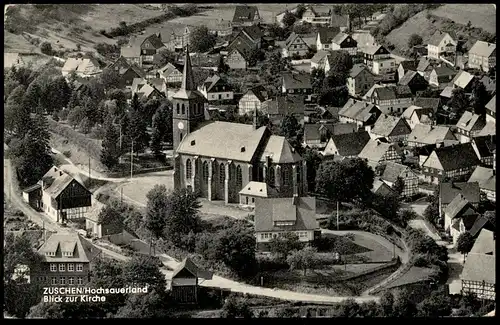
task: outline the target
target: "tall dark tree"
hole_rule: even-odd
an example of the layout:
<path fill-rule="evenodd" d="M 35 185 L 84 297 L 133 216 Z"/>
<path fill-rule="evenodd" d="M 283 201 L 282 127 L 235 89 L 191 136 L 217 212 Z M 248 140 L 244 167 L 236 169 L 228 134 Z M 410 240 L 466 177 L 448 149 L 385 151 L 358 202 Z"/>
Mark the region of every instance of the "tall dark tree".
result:
<path fill-rule="evenodd" d="M 311 78 L 312 88 L 314 93 L 320 93 L 323 87 L 323 85 L 325 77 L 325 72 L 323 69 L 313 68 L 311 72 Z"/>
<path fill-rule="evenodd" d="M 469 100 L 466 95 L 464 90 L 461 88 L 455 88 L 452 92 L 452 96 L 448 102 L 447 104 L 452 110 L 455 116 L 455 118 L 460 117 L 463 113 L 469 106 L 470 104 Z"/>
<path fill-rule="evenodd" d="M 147 132 L 147 121 L 143 117 L 142 106 L 138 98 L 137 94 L 135 94 L 132 100 L 131 106 L 130 117 L 130 123 L 128 133 L 130 140 L 133 141 L 133 148 L 134 152 L 138 153 L 143 151 L 149 144 L 149 136 Z"/>
<path fill-rule="evenodd" d="M 117 165 L 121 154 L 119 147 L 119 135 L 116 126 L 112 122 L 111 118 L 108 118 L 104 126 L 105 133 L 102 143 L 101 155 L 100 160 L 107 168 L 111 169 Z"/>
<path fill-rule="evenodd" d="M 144 223 L 147 230 L 149 230 L 153 237 L 157 239 L 161 237 L 165 229 L 167 221 L 167 216 L 169 205 L 169 199 L 167 190 L 164 185 L 155 185 L 146 195 L 147 200 L 146 213 L 144 217 Z M 151 240 L 150 244 L 152 248 L 153 239 Z"/>
<path fill-rule="evenodd" d="M 316 150 L 310 149 L 306 149 L 302 155 L 303 159 L 306 161 L 307 171 L 307 176 L 308 188 L 311 190 L 315 189 L 316 185 L 315 183 L 316 177 L 316 173 L 320 165 L 322 160 L 320 156 Z"/>
<path fill-rule="evenodd" d="M 154 290 L 160 294 L 164 293 L 166 289 L 166 282 L 165 277 L 160 270 L 157 258 L 145 255 L 135 255 L 124 265 L 123 272 L 123 277 L 125 285 L 148 286 L 148 292 Z"/>
<path fill-rule="evenodd" d="M 421 45 L 423 42 L 423 41 L 422 37 L 417 34 L 413 33 L 415 34 L 411 34 L 408 39 L 408 48 L 411 49 L 415 46 L 417 45 Z"/>
<path fill-rule="evenodd" d="M 463 254 L 464 258 L 464 263 L 465 261 L 465 255 L 469 253 L 473 246 L 475 241 L 471 234 L 468 232 L 464 232 L 459 235 L 456 246 L 457 247 L 457 251 Z"/>
<path fill-rule="evenodd" d="M 224 263 L 240 275 L 247 275 L 252 273 L 255 269 L 255 237 L 250 229 L 241 223 L 237 223 L 233 227 L 225 229 L 218 233 L 216 238 L 214 241 L 214 249 L 217 259 Z"/>
<path fill-rule="evenodd" d="M 109 90 L 115 88 L 119 88 L 120 84 L 120 77 L 117 71 L 109 68 L 104 68 L 100 76 L 101 82 L 105 90 Z"/>
<path fill-rule="evenodd" d="M 20 105 L 7 104 L 4 108 L 4 129 L 10 132 L 18 138 L 23 138 L 26 133 L 30 130 L 32 121 L 30 117 L 30 113 L 27 111 Z"/>
<path fill-rule="evenodd" d="M 287 11 L 283 17 L 282 20 L 282 22 L 286 28 L 289 28 L 294 25 L 297 19 L 295 15 L 290 12 Z"/>
<path fill-rule="evenodd" d="M 98 259 L 94 265 L 91 271 L 90 281 L 89 285 L 94 288 L 119 288 L 124 286 L 124 280 L 122 274 L 122 265 L 110 260 L 102 259 Z M 126 296 L 125 294 L 118 293 L 106 297 L 106 301 L 102 306 L 108 313 L 116 313 L 119 307 L 125 304 Z M 110 221 L 112 215 L 119 218 L 123 218 L 123 215 L 118 216 L 113 206 L 113 210 L 108 210 L 110 213 L 107 221 Z"/>
<path fill-rule="evenodd" d="M 68 103 L 72 93 L 72 91 L 67 82 L 65 78 L 61 76 L 62 77 L 57 77 L 51 80 L 49 89 L 50 93 L 49 97 L 51 100 L 52 111 L 57 112 L 68 106 Z"/>
<path fill-rule="evenodd" d="M 223 57 L 221 56 L 220 56 L 218 64 L 218 67 L 217 72 L 221 74 L 225 74 L 226 73 L 229 71 L 229 67 L 224 61 Z"/>
<path fill-rule="evenodd" d="M 30 112 L 38 112 L 39 108 L 39 101 L 42 96 L 42 90 L 40 86 L 37 82 L 33 81 L 35 82 L 30 83 L 24 95 L 22 107 Z"/>
<path fill-rule="evenodd" d="M 183 237 L 187 235 L 191 231 L 197 231 L 199 226 L 199 218 L 198 213 L 201 206 L 196 194 L 187 189 L 177 189 L 168 196 L 166 231 L 167 237 L 171 239 L 174 243 L 183 244 Z"/>
<path fill-rule="evenodd" d="M 160 294 L 155 291 L 151 291 L 145 294 L 130 295 L 127 300 L 124 306 L 120 307 L 115 316 L 115 318 L 123 318 L 142 319 L 146 318 L 153 319 L 163 319 L 169 316 L 170 312 L 168 308 L 168 304 L 165 301 L 164 294 Z"/>
<path fill-rule="evenodd" d="M 398 176 L 392 187 L 394 190 L 398 195 L 402 195 L 404 188 L 405 184 L 403 178 L 399 177 Z"/>
<path fill-rule="evenodd" d="M 6 105 L 14 105 L 21 106 L 23 103 L 23 99 L 26 91 L 26 87 L 23 85 L 19 84 L 17 87 L 12 90 L 7 99 Z"/>
<path fill-rule="evenodd" d="M 215 35 L 209 32 L 208 28 L 205 26 L 198 26 L 192 30 L 190 34 L 189 45 L 191 52 L 198 52 L 202 53 L 208 51 L 214 47 L 216 43 Z"/>
<path fill-rule="evenodd" d="M 486 89 L 485 85 L 477 79 L 474 84 L 474 86 L 472 90 L 472 106 L 474 109 L 474 113 L 480 115 L 484 115 L 486 111 L 485 107 L 489 100 L 490 100 L 490 96 Z"/>

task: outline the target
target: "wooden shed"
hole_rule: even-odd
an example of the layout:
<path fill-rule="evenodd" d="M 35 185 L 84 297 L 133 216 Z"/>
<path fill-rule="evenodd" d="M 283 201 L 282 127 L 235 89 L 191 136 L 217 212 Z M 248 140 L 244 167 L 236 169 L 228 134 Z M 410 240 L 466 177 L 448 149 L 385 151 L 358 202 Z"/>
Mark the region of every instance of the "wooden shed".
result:
<path fill-rule="evenodd" d="M 193 263 L 191 259 L 185 258 L 180 264 L 174 271 L 172 276 L 171 285 L 172 296 L 176 302 L 186 304 L 197 303 L 198 299 L 198 286 L 199 282 L 198 278 L 199 270 L 197 266 Z"/>

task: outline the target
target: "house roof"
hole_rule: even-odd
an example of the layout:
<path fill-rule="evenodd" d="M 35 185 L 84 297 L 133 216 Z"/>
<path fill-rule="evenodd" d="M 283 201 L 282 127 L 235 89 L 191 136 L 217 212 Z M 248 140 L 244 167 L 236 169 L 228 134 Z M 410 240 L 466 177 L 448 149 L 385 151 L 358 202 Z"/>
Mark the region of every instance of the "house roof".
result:
<path fill-rule="evenodd" d="M 464 168 L 468 168 L 479 165 L 480 162 L 471 144 L 472 143 L 463 143 L 450 146 L 446 146 L 435 149 L 434 153 L 435 152 L 442 166 L 444 171 L 450 171 L 459 169 Z M 426 168 L 427 166 L 427 161 L 423 163 Z"/>
<path fill-rule="evenodd" d="M 329 145 L 334 144 L 338 151 L 338 155 L 346 157 L 355 156 L 359 155 L 370 139 L 369 133 L 365 131 L 359 131 L 361 132 L 356 132 L 334 135 L 332 135 L 329 141 Z M 329 152 L 329 147 L 328 143 L 324 153 L 325 156 L 330 156 L 334 154 L 333 152 Z"/>
<path fill-rule="evenodd" d="M 164 47 L 164 45 L 162 41 L 158 35 L 157 34 L 153 34 L 145 38 L 143 42 L 149 41 L 155 49 L 159 49 L 163 47 Z"/>
<path fill-rule="evenodd" d="M 221 77 L 217 75 L 213 75 L 208 77 L 207 78 L 204 82 L 205 87 L 207 92 L 210 92 L 215 85 L 220 82 L 221 84 L 225 82 L 224 81 Z"/>
<path fill-rule="evenodd" d="M 425 124 L 417 124 L 414 128 L 409 135 L 407 139 L 408 142 L 413 142 L 427 144 L 434 144 L 442 142 L 446 140 L 454 140 L 452 139 L 445 139 L 450 132 L 450 127 L 439 125 L 434 126 Z"/>
<path fill-rule="evenodd" d="M 73 233 L 68 231 L 56 233 L 50 236 L 38 250 L 38 251 L 43 257 L 44 261 L 49 262 L 76 262 L 87 263 L 93 260 L 101 251 L 86 240 L 77 233 Z M 62 251 L 68 252 L 72 252 L 74 256 L 63 256 Z M 55 256 L 47 256 L 46 253 L 55 253 Z"/>
<path fill-rule="evenodd" d="M 365 49 L 364 53 L 371 55 L 374 55 L 379 49 L 383 47 L 382 45 L 375 45 L 370 47 L 366 49 Z"/>
<path fill-rule="evenodd" d="M 368 71 L 371 75 L 372 73 L 365 65 L 361 64 L 355 64 L 351 70 L 350 71 L 350 76 L 351 78 L 355 78 L 364 70 Z"/>
<path fill-rule="evenodd" d="M 271 135 L 268 140 L 260 159 L 261 162 L 266 162 L 266 156 L 270 156 L 272 163 L 292 163 L 302 161 L 302 157 L 298 153 L 289 143 L 284 136 Z"/>
<path fill-rule="evenodd" d="M 453 219 L 460 216 L 460 213 L 465 212 L 465 208 L 471 209 L 473 208 L 469 201 L 461 194 L 457 194 L 453 200 L 447 205 L 444 211 L 451 219 Z"/>
<path fill-rule="evenodd" d="M 483 227 L 488 221 L 488 219 L 483 217 L 479 217 L 473 226 L 468 232 L 474 237 L 479 233 L 471 250 L 470 253 L 485 254 L 492 254 L 495 249 L 495 243 L 494 234 L 491 230 L 483 229 Z"/>
<path fill-rule="evenodd" d="M 310 74 L 302 73 L 284 73 L 283 76 L 283 86 L 287 89 L 308 89 L 312 88 L 311 83 L 311 78 Z"/>
<path fill-rule="evenodd" d="M 333 38 L 332 43 L 340 45 L 343 41 L 349 37 L 349 34 L 348 34 L 341 32 L 340 32 Z"/>
<path fill-rule="evenodd" d="M 324 50 L 318 50 L 311 59 L 311 62 L 314 63 L 318 64 L 319 63 L 326 57 L 332 53 L 332 51 Z"/>
<path fill-rule="evenodd" d="M 415 71 L 410 70 L 405 73 L 405 74 L 398 83 L 400 85 L 409 85 L 410 82 L 415 78 L 423 78 L 422 76 Z"/>
<path fill-rule="evenodd" d="M 266 127 L 261 127 L 255 130 L 252 125 L 215 121 L 204 126 L 197 130 L 188 134 L 184 137 L 177 150 L 178 153 L 195 155 L 248 162 L 253 159 L 266 131 Z"/>
<path fill-rule="evenodd" d="M 407 71 L 417 71 L 418 61 L 414 60 L 407 60 L 400 62 L 400 64 L 406 72 Z"/>
<path fill-rule="evenodd" d="M 463 89 L 464 89 L 473 81 L 474 77 L 473 75 L 467 72 L 462 70 L 456 75 L 453 81 L 453 83 L 454 85 Z"/>
<path fill-rule="evenodd" d="M 372 162 L 377 162 L 381 161 L 387 151 L 388 151 L 392 148 L 396 149 L 397 152 L 401 152 L 399 148 L 396 144 L 392 144 L 370 139 L 365 146 L 358 156 L 360 158 L 366 159 Z"/>
<path fill-rule="evenodd" d="M 418 114 L 416 115 L 420 118 L 419 119 L 424 115 L 430 115 L 434 113 L 433 109 L 431 108 L 425 108 L 415 105 L 411 105 L 403 112 L 402 117 L 408 120 L 410 120 L 411 119 L 413 114 Z"/>
<path fill-rule="evenodd" d="M 18 53 L 4 53 L 4 68 L 9 68 L 16 65 L 24 63 L 23 62 L 23 60 L 20 54 Z"/>
<path fill-rule="evenodd" d="M 179 64 L 174 64 L 169 62 L 163 67 L 158 70 L 159 72 L 165 76 L 169 76 L 171 74 L 176 72 L 179 73 L 183 73 L 183 65 Z"/>
<path fill-rule="evenodd" d="M 472 174 L 469 179 L 468 182 L 476 182 L 479 184 L 479 188 L 484 190 L 495 191 L 496 191 L 496 176 L 493 169 L 480 166 L 477 166 Z"/>
<path fill-rule="evenodd" d="M 381 100 L 391 100 L 399 98 L 405 98 L 412 97 L 411 89 L 406 85 L 400 85 L 396 86 L 391 86 L 376 88 L 373 91 L 373 96 L 377 95 L 380 101 Z"/>
<path fill-rule="evenodd" d="M 372 192 L 379 195 L 386 196 L 392 194 L 396 193 L 395 192 L 392 188 L 379 178 L 375 178 L 373 183 Z"/>
<path fill-rule="evenodd" d="M 464 267 L 460 276 L 462 280 L 483 282 L 495 284 L 496 283 L 495 279 L 496 275 L 495 270 L 496 264 L 496 260 L 494 255 L 479 254 L 473 253 L 469 253 L 464 265 Z"/>
<path fill-rule="evenodd" d="M 484 57 L 489 57 L 493 54 L 496 49 L 496 44 L 492 43 L 488 43 L 483 41 L 478 40 L 471 48 L 469 51 L 469 57 L 472 53 L 473 54 Z"/>
<path fill-rule="evenodd" d="M 493 156 L 493 152 L 496 148 L 496 135 L 489 135 L 485 136 L 477 136 L 472 139 L 472 140 L 476 147 L 481 158 Z"/>
<path fill-rule="evenodd" d="M 300 35 L 294 32 L 292 32 L 286 40 L 285 43 L 285 48 L 289 48 L 296 40 L 298 38 L 302 39 L 303 42 L 304 41 Z"/>
<path fill-rule="evenodd" d="M 479 184 L 476 182 L 448 182 L 444 183 L 439 183 L 439 194 L 441 198 L 441 204 L 446 205 L 450 203 L 458 194 L 462 194 L 470 203 L 475 204 L 480 202 L 480 193 Z"/>
<path fill-rule="evenodd" d="M 254 25 L 250 26 L 247 26 L 242 29 L 243 32 L 247 34 L 250 38 L 251 40 L 256 41 L 260 39 L 264 36 L 264 33 L 258 25 Z"/>
<path fill-rule="evenodd" d="M 486 104 L 485 108 L 489 110 L 496 113 L 496 95 Z"/>
<path fill-rule="evenodd" d="M 30 193 L 41 188 L 41 185 L 37 183 L 38 184 L 35 184 L 24 189 L 23 190 L 24 193 Z"/>
<path fill-rule="evenodd" d="M 468 131 L 474 130 L 472 129 L 477 126 L 475 125 L 484 122 L 480 115 L 473 113 L 469 111 L 465 111 L 461 117 L 460 118 L 455 127 Z"/>
<path fill-rule="evenodd" d="M 418 62 L 417 69 L 417 71 L 423 72 L 427 70 L 431 65 L 431 61 L 425 57 L 421 57 Z"/>
<path fill-rule="evenodd" d="M 376 111 L 379 111 L 377 107 L 371 103 L 349 99 L 348 101 L 339 112 L 339 116 L 343 116 L 359 121 L 365 122 L 369 120 Z"/>
<path fill-rule="evenodd" d="M 140 56 L 140 47 L 138 46 L 122 46 L 120 50 L 120 54 L 122 57 L 129 58 L 135 58 Z"/>
<path fill-rule="evenodd" d="M 356 123 L 329 123 L 325 124 L 322 124 L 329 130 L 332 135 L 339 135 L 343 134 L 354 133 L 358 131 L 358 127 Z"/>
<path fill-rule="evenodd" d="M 478 136 L 480 136 L 496 134 L 496 123 L 494 122 L 487 122 L 485 125 L 478 134 Z"/>
<path fill-rule="evenodd" d="M 482 82 L 488 92 L 492 93 L 496 92 L 496 81 L 485 75 L 480 81 Z"/>
<path fill-rule="evenodd" d="M 288 114 L 293 114 L 304 115 L 305 109 L 304 96 L 279 96 L 274 99 L 270 100 L 266 100 L 262 105 L 262 110 L 271 115 L 277 115 L 284 116 Z"/>
<path fill-rule="evenodd" d="M 253 21 L 258 10 L 257 6 L 237 5 L 239 6 L 236 6 L 233 18 L 233 22 L 239 23 Z"/>
<path fill-rule="evenodd" d="M 375 83 L 363 96 L 363 99 L 367 99 L 372 97 L 375 90 L 376 89 L 386 87 L 383 85 Z"/>
<path fill-rule="evenodd" d="M 297 230 L 315 230 L 320 228 L 316 216 L 316 199 L 313 197 L 300 197 L 296 199 L 296 205 L 294 205 L 294 198 L 257 198 L 255 204 L 255 232 L 270 231 L 281 231 L 286 230 L 290 231 Z M 275 226 L 273 221 L 290 221 L 295 221 L 294 226 Z"/>
<path fill-rule="evenodd" d="M 448 33 L 437 30 L 431 37 L 429 41 L 428 40 L 428 44 L 436 46 L 438 46 L 446 35 L 447 33 L 452 39 L 456 40 L 457 38 L 458 37 L 454 36 L 454 33 Z"/>
<path fill-rule="evenodd" d="M 392 162 L 387 162 L 383 173 L 381 177 L 382 180 L 390 182 L 396 182 L 397 178 L 402 176 L 401 175 L 406 171 L 411 169 L 409 167 L 398 163 Z"/>
<path fill-rule="evenodd" d="M 340 28 L 338 27 L 319 27 L 317 35 L 319 35 L 320 41 L 323 44 L 330 44 L 335 36 L 340 32 Z"/>
<path fill-rule="evenodd" d="M 41 178 L 41 185 L 43 186 L 42 190 L 54 199 L 58 197 L 67 186 L 73 181 L 78 182 L 81 186 L 85 188 L 85 187 L 67 173 L 55 166 L 54 166 Z"/>
<path fill-rule="evenodd" d="M 451 68 L 446 65 L 441 65 L 443 66 L 436 67 L 433 69 L 435 72 L 438 78 L 447 77 L 449 76 L 454 77 L 458 74 L 458 71 Z"/>
<path fill-rule="evenodd" d="M 441 97 L 450 98 L 452 97 L 453 91 L 453 87 L 451 86 L 446 86 L 440 94 Z"/>
<path fill-rule="evenodd" d="M 248 90 L 247 93 L 252 93 L 258 98 L 261 103 L 265 102 L 267 97 L 267 91 L 263 85 L 258 85 Z"/>
<path fill-rule="evenodd" d="M 198 272 L 199 272 L 198 268 L 190 258 L 187 257 L 183 259 L 183 260 L 177 267 L 173 272 L 172 277 L 173 278 L 175 278 L 181 271 L 185 269 L 194 276 L 198 278 Z"/>
<path fill-rule="evenodd" d="M 404 118 L 389 115 L 381 114 L 375 123 L 371 132 L 372 134 L 385 137 L 403 135 L 411 133 L 411 129 L 408 124 Z"/>
<path fill-rule="evenodd" d="M 234 51 L 236 51 L 240 53 L 243 58 L 247 61 L 248 61 L 252 52 L 253 48 L 253 46 L 249 43 L 251 43 L 248 38 L 248 37 L 240 33 L 240 35 L 236 37 L 233 41 L 228 47 L 228 55 L 229 55 Z"/>
<path fill-rule="evenodd" d="M 275 196 L 277 193 L 277 191 L 264 182 L 258 182 L 252 181 L 243 187 L 239 193 L 241 195 L 247 195 L 267 198 Z"/>

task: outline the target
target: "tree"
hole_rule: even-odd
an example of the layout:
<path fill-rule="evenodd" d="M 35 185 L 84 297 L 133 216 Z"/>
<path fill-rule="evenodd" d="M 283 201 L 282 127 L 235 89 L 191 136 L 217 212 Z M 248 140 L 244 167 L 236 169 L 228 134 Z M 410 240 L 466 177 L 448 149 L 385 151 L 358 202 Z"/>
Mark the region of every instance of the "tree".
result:
<path fill-rule="evenodd" d="M 249 55 L 248 65 L 250 66 L 254 66 L 258 63 L 257 62 L 261 61 L 265 58 L 264 51 L 263 53 L 260 49 L 254 48 L 256 49 L 252 49 Z"/>
<path fill-rule="evenodd" d="M 438 190 L 436 190 L 433 196 L 432 196 L 429 204 L 424 211 L 423 215 L 425 219 L 435 226 L 438 226 L 441 222 L 441 220 L 439 220 L 439 188 L 438 186 Z"/>
<path fill-rule="evenodd" d="M 465 261 L 465 255 L 469 253 L 473 246 L 475 241 L 471 234 L 468 232 L 464 232 L 459 235 L 459 236 L 457 240 L 457 251 L 458 251 L 464 255 L 464 263 Z"/>
<path fill-rule="evenodd" d="M 298 19 L 302 19 L 302 17 L 304 13 L 306 10 L 306 8 L 304 4 L 301 4 L 297 5 L 295 14 Z"/>
<path fill-rule="evenodd" d="M 148 229 L 155 238 L 160 238 L 164 230 L 165 230 L 168 210 L 169 200 L 168 194 L 165 185 L 156 185 L 146 194 L 147 202 L 147 208 L 144 220 L 146 229 Z"/>
<path fill-rule="evenodd" d="M 51 101 L 50 107 L 51 106 L 53 112 L 59 112 L 64 108 L 68 106 L 69 100 L 72 94 L 72 91 L 64 77 L 60 76 L 55 78 L 51 80 L 49 89 L 50 93 L 47 95 Z"/>
<path fill-rule="evenodd" d="M 283 119 L 280 124 L 280 134 L 289 140 L 297 136 L 298 132 L 300 129 L 300 125 L 296 118 L 291 114 L 287 114 Z"/>
<path fill-rule="evenodd" d="M 305 277 L 307 269 L 311 269 L 315 267 L 316 259 L 316 254 L 317 252 L 315 248 L 309 246 L 300 250 L 296 250 L 291 252 L 287 258 L 287 262 L 289 265 L 291 270 L 298 269 L 303 269 Z"/>
<path fill-rule="evenodd" d="M 474 109 L 474 113 L 480 115 L 484 115 L 486 111 L 485 107 L 489 101 L 490 97 L 489 93 L 488 93 L 484 84 L 478 80 L 474 82 L 474 86 L 472 90 L 472 106 Z"/>
<path fill-rule="evenodd" d="M 405 185 L 403 178 L 398 176 L 396 180 L 392 186 L 392 188 L 397 194 L 401 196 L 403 193 L 403 192 Z"/>
<path fill-rule="evenodd" d="M 36 305 L 30 308 L 30 311 L 26 318 L 33 318 L 54 319 L 64 319 L 63 305 L 58 303 L 49 303 L 41 302 Z"/>
<path fill-rule="evenodd" d="M 455 88 L 452 92 L 452 96 L 448 102 L 447 105 L 451 108 L 453 113 L 454 113 L 455 117 L 461 116 L 465 110 L 469 107 L 469 101 L 463 89 L 461 88 Z"/>
<path fill-rule="evenodd" d="M 170 312 L 166 306 L 163 293 L 159 293 L 154 290 L 145 294 L 138 294 L 130 295 L 124 306 L 119 309 L 115 316 L 117 318 L 134 318 L 138 319 L 149 318 L 158 319 L 168 317 Z"/>
<path fill-rule="evenodd" d="M 152 119 L 154 115 L 159 108 L 162 104 L 162 102 L 158 99 L 150 99 L 145 102 L 143 102 L 142 109 L 143 114 L 142 114 L 145 121 L 146 121 L 147 125 L 151 125 L 152 123 Z M 168 98 L 163 100 L 168 102 Z"/>
<path fill-rule="evenodd" d="M 316 172 L 318 169 L 321 163 L 322 159 L 320 155 L 316 150 L 311 149 L 307 148 L 302 155 L 303 158 L 306 163 L 307 171 L 307 176 L 308 188 L 311 189 L 315 189 L 316 185 L 315 181 L 316 177 Z"/>
<path fill-rule="evenodd" d="M 192 230 L 196 232 L 199 226 L 199 218 L 198 213 L 201 206 L 196 194 L 187 189 L 178 189 L 168 195 L 167 206 L 167 217 L 165 230 L 166 232 L 167 238 L 171 239 L 174 244 L 182 245 L 184 236 L 188 234 Z"/>
<path fill-rule="evenodd" d="M 452 309 L 452 303 L 449 295 L 441 290 L 431 292 L 430 296 L 426 298 L 421 302 L 417 306 L 418 317 L 443 317 L 450 316 Z"/>
<path fill-rule="evenodd" d="M 52 43 L 47 42 L 43 42 L 40 46 L 40 50 L 42 53 L 50 56 L 53 55 L 53 50 L 51 44 Z"/>
<path fill-rule="evenodd" d="M 108 119 L 105 124 L 104 129 L 105 127 L 105 134 L 102 143 L 101 155 L 100 160 L 107 168 L 111 169 L 117 165 L 121 154 L 119 148 L 119 135 L 114 124 Z"/>
<path fill-rule="evenodd" d="M 289 28 L 294 25 L 297 19 L 292 13 L 287 11 L 283 17 L 282 20 L 283 25 L 284 23 L 285 28 Z"/>
<path fill-rule="evenodd" d="M 332 52 L 330 60 L 330 64 L 331 68 L 328 72 L 329 81 L 327 82 L 327 86 L 344 86 L 350 71 L 353 67 L 353 63 L 351 55 L 346 51 L 342 50 L 340 51 L 336 51 Z M 332 82 L 333 79 L 336 82 Z"/>
<path fill-rule="evenodd" d="M 316 191 L 326 196 L 335 201 L 346 202 L 358 199 L 365 201 L 371 197 L 374 177 L 373 169 L 367 165 L 366 161 L 357 158 L 355 159 L 344 160 L 340 162 L 326 161 L 319 166 L 316 177 Z"/>
<path fill-rule="evenodd" d="M 147 132 L 147 121 L 143 117 L 143 109 L 138 99 L 138 95 L 134 93 L 134 97 L 132 98 L 131 109 L 130 113 L 128 130 L 122 129 L 128 136 L 131 142 L 132 140 L 134 144 L 133 149 L 137 154 L 145 149 L 149 144 L 149 136 Z"/>
<path fill-rule="evenodd" d="M 106 226 L 108 231 L 107 235 L 108 234 L 120 233 L 123 229 L 125 216 L 122 212 L 121 204 L 115 201 L 112 201 L 111 204 L 106 205 L 98 214 L 98 222 Z"/>
<path fill-rule="evenodd" d="M 225 62 L 222 56 L 220 56 L 219 59 L 217 71 L 218 73 L 223 74 L 227 73 L 229 71 L 229 67 Z"/>
<path fill-rule="evenodd" d="M 30 117 L 30 113 L 23 108 L 23 107 L 19 105 L 8 104 L 5 106 L 4 117 L 4 128 L 10 132 L 14 135 L 19 139 L 23 138 L 25 134 L 29 131 L 32 121 Z"/>
<path fill-rule="evenodd" d="M 24 95 L 23 102 L 22 104 L 23 108 L 30 112 L 38 112 L 39 106 L 39 101 L 42 96 L 42 90 L 39 84 L 35 81 L 31 83 L 30 83 Z"/>
<path fill-rule="evenodd" d="M 273 24 L 269 26 L 268 29 L 269 36 L 274 38 L 278 41 L 282 40 L 285 38 L 286 34 L 286 30 L 277 24 Z"/>
<path fill-rule="evenodd" d="M 95 288 L 117 288 L 124 287 L 124 280 L 122 274 L 122 265 L 106 259 L 98 259 L 91 270 L 89 286 Z M 102 307 L 108 313 L 116 313 L 119 307 L 125 305 L 126 295 L 121 293 L 106 296 L 106 301 Z M 106 217 L 109 221 L 113 215 L 116 216 L 116 206 Z M 124 214 L 117 215 L 118 219 L 124 219 Z M 104 208 L 107 209 L 109 205 Z"/>
<path fill-rule="evenodd" d="M 165 277 L 161 272 L 159 266 L 159 260 L 155 257 L 144 255 L 135 255 L 124 265 L 123 272 L 124 283 L 128 285 L 144 286 L 148 286 L 148 292 L 154 290 L 160 294 L 165 292 L 166 288 L 166 282 Z"/>
<path fill-rule="evenodd" d="M 378 212 L 386 218 L 401 225 L 405 227 L 406 225 L 401 223 L 400 217 L 398 213 L 401 206 L 400 197 L 396 194 L 381 195 L 376 193 L 372 194 L 371 204 L 372 208 Z"/>
<path fill-rule="evenodd" d="M 423 44 L 423 40 L 422 37 L 417 34 L 413 33 L 415 34 L 411 34 L 408 39 L 408 48 L 411 49 L 415 46 Z"/>
<path fill-rule="evenodd" d="M 393 314 L 390 316 L 395 317 L 414 317 L 416 314 L 416 304 L 411 300 L 412 294 L 406 290 L 399 290 L 395 293 L 394 297 Z"/>
<path fill-rule="evenodd" d="M 311 71 L 311 80 L 312 88 L 314 93 L 320 93 L 323 87 L 324 80 L 325 78 L 325 72 L 323 69 L 317 68 L 313 68 Z"/>
<path fill-rule="evenodd" d="M 69 124 L 75 129 L 78 124 L 85 118 L 85 113 L 84 109 L 80 106 L 76 106 L 71 110 L 68 113 L 67 119 Z"/>
<path fill-rule="evenodd" d="M 168 49 L 162 49 L 157 54 L 153 56 L 153 66 L 156 68 L 160 68 L 164 67 L 167 63 L 175 63 L 176 61 L 176 53 Z"/>
<path fill-rule="evenodd" d="M 283 237 L 274 237 L 270 240 L 269 244 L 269 248 L 270 252 L 276 255 L 279 260 L 285 261 L 290 252 L 296 250 L 300 250 L 302 247 L 302 243 L 300 243 L 298 236 L 294 233 L 290 232 L 286 232 Z"/>
<path fill-rule="evenodd" d="M 11 91 L 7 99 L 6 105 L 13 105 L 20 106 L 24 103 L 23 102 L 24 95 L 26 91 L 26 87 L 22 85 L 19 84 L 18 86 Z"/>
<path fill-rule="evenodd" d="M 384 316 L 388 317 L 392 316 L 393 312 L 393 307 L 395 298 L 394 297 L 393 293 L 390 291 L 385 291 L 382 295 L 380 301 L 381 307 L 383 311 Z"/>
<path fill-rule="evenodd" d="M 253 318 L 253 313 L 249 306 L 249 305 L 246 299 L 238 298 L 234 295 L 230 295 L 227 299 L 226 297 L 222 310 L 221 317 L 224 318 Z"/>
<path fill-rule="evenodd" d="M 190 49 L 194 52 L 198 52 L 203 53 L 208 51 L 214 47 L 216 43 L 216 39 L 214 35 L 210 32 L 206 26 L 197 26 L 191 31 L 190 36 L 189 43 Z"/>
<path fill-rule="evenodd" d="M 78 125 L 78 129 L 84 134 L 86 134 L 90 133 L 91 129 L 92 128 L 94 124 L 93 123 L 88 117 L 84 117 L 80 122 Z"/>
<path fill-rule="evenodd" d="M 104 68 L 100 76 L 101 82 L 105 90 L 109 90 L 115 88 L 119 88 L 120 84 L 120 77 L 117 71 L 113 69 L 109 68 Z"/>

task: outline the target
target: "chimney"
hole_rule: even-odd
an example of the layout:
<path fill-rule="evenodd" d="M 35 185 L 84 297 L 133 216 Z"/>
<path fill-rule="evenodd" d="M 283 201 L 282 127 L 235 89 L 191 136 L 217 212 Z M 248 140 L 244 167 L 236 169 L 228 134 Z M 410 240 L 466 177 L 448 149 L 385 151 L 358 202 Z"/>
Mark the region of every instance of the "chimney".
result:
<path fill-rule="evenodd" d="M 63 174 L 61 170 L 59 173 L 59 176 L 63 176 Z"/>
<path fill-rule="evenodd" d="M 350 16 L 349 14 L 345 15 L 347 16 L 347 28 L 346 32 L 349 33 L 351 30 L 351 25 Z"/>
<path fill-rule="evenodd" d="M 299 198 L 297 194 L 294 194 L 292 199 L 292 203 L 294 206 L 298 206 L 299 200 Z"/>
<path fill-rule="evenodd" d="M 54 172 L 57 172 L 57 167 L 54 167 Z"/>

